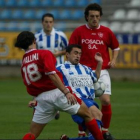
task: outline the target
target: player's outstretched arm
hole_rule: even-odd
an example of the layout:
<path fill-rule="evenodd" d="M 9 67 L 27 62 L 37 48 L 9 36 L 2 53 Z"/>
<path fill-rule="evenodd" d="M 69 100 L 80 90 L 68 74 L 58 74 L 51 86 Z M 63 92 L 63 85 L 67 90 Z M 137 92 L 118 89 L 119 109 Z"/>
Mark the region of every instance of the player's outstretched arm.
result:
<path fill-rule="evenodd" d="M 97 65 L 95 72 L 97 76 L 97 79 L 99 79 L 102 67 L 103 60 L 101 54 L 97 52 L 95 55 L 95 60 L 98 62 Z"/>
<path fill-rule="evenodd" d="M 77 102 L 76 97 L 75 99 L 74 95 L 71 94 L 69 90 L 65 87 L 58 75 L 55 73 L 56 74 L 52 74 L 48 75 L 49 77 L 57 88 L 63 92 L 66 97 L 68 101 L 68 103 L 72 104 L 76 104 Z"/>

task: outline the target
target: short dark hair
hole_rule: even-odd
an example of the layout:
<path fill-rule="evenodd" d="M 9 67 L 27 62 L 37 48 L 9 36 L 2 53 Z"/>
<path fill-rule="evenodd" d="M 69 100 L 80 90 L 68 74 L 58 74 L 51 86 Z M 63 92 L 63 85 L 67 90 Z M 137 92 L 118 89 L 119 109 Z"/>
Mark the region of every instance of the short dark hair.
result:
<path fill-rule="evenodd" d="M 70 53 L 71 52 L 73 48 L 77 48 L 82 49 L 82 47 L 80 45 L 76 44 L 70 44 L 72 45 L 68 45 L 66 48 L 66 52 Z"/>
<path fill-rule="evenodd" d="M 42 22 L 43 22 L 45 17 L 52 17 L 54 21 L 54 15 L 50 13 L 45 13 L 42 17 Z"/>
<path fill-rule="evenodd" d="M 93 4 L 89 4 L 85 9 L 85 13 L 84 11 L 85 16 L 85 20 L 88 21 L 87 18 L 88 15 L 90 10 L 99 11 L 100 12 L 100 16 L 104 15 L 103 14 L 102 9 L 102 7 L 96 3 L 91 3 Z"/>
<path fill-rule="evenodd" d="M 35 37 L 33 33 L 28 31 L 24 31 L 22 32 L 18 35 L 16 40 L 15 47 L 21 48 L 25 50 L 29 48 L 28 47 L 32 44 L 35 39 Z"/>

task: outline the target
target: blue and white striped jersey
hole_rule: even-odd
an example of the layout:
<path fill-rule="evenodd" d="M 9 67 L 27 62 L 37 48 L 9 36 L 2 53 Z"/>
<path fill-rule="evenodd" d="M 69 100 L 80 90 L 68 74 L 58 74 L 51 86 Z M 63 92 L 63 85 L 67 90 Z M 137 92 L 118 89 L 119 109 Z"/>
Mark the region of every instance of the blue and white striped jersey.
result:
<path fill-rule="evenodd" d="M 66 35 L 61 31 L 59 31 L 53 28 L 51 33 L 50 35 L 46 35 L 44 31 L 43 30 L 43 29 L 39 32 L 35 34 L 36 41 L 37 45 L 37 49 L 45 49 L 49 50 L 53 53 L 56 51 L 54 50 L 58 50 L 60 51 L 65 50 L 68 44 L 68 41 Z M 55 59 L 57 59 L 57 64 L 61 64 L 64 63 L 64 56 L 59 56 Z"/>
<path fill-rule="evenodd" d="M 94 89 L 93 82 L 96 82 L 97 80 L 97 78 L 95 72 L 90 68 L 84 65 L 81 65 L 80 63 L 77 65 L 72 65 L 69 61 L 65 61 L 65 63 L 63 64 L 61 64 L 57 66 L 57 70 L 61 72 L 63 77 L 63 79 L 65 86 L 71 86 L 72 89 L 80 99 L 82 97 L 89 98 L 93 98 L 95 97 L 94 93 Z"/>

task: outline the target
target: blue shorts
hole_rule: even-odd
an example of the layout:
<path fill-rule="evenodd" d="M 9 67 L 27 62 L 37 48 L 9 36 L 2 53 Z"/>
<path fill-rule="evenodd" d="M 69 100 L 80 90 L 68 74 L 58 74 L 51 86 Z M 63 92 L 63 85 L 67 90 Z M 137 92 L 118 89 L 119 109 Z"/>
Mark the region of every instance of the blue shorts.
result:
<path fill-rule="evenodd" d="M 84 119 L 77 115 L 72 115 L 72 117 L 73 121 L 82 126 L 85 131 L 86 129 Z M 99 108 L 98 104 L 92 99 L 90 99 L 82 97 L 81 100 L 82 98 L 82 100 L 87 106 L 89 108 L 92 106 L 97 106 L 95 107 Z"/>

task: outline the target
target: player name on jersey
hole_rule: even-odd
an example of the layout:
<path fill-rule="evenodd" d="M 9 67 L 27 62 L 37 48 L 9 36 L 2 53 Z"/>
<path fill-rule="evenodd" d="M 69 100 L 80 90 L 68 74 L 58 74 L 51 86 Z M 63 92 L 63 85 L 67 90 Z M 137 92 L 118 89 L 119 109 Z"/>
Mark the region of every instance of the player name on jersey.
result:
<path fill-rule="evenodd" d="M 38 53 L 36 53 L 31 55 L 30 55 L 24 58 L 23 63 L 25 64 L 31 62 L 35 60 L 36 60 L 40 59 L 38 57 Z"/>

